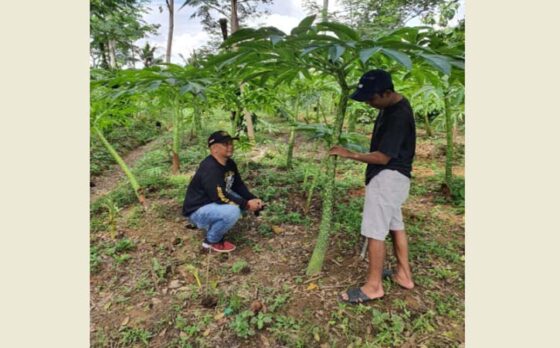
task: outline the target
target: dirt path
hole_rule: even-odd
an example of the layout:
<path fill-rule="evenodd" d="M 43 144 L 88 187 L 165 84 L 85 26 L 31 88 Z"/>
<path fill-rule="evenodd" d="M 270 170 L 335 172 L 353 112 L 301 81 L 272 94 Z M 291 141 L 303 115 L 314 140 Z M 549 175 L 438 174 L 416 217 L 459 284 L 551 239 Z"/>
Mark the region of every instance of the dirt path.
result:
<path fill-rule="evenodd" d="M 90 200 L 93 202 L 100 197 L 112 191 L 125 176 L 124 172 L 120 168 L 117 163 L 109 169 L 105 171 L 99 176 L 95 177 L 92 181 L 95 185 L 94 187 L 90 187 Z M 123 159 L 129 167 L 133 166 L 135 162 L 141 158 L 145 153 L 151 150 L 157 145 L 158 141 L 156 139 L 129 152 Z"/>

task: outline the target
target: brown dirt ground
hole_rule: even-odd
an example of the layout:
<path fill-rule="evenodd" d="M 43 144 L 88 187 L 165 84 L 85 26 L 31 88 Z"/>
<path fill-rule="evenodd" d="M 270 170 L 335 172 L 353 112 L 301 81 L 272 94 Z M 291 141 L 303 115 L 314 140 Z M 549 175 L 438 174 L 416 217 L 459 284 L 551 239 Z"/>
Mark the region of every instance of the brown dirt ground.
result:
<path fill-rule="evenodd" d="M 204 287 L 207 267 L 211 270 L 207 283 L 215 286 L 225 295 L 237 294 L 249 303 L 257 298 L 270 308 L 272 296 L 289 291 L 291 299 L 279 310 L 282 314 L 310 321 L 328 332 L 330 337 L 321 336 L 317 346 L 328 343 L 331 336 L 345 341 L 340 329 L 326 325 L 330 315 L 338 308 L 338 294 L 350 286 L 363 283 L 368 263 L 359 257 L 360 244 L 350 249 L 342 246 L 346 238 L 341 234 L 332 234 L 322 272 L 317 276 L 310 278 L 305 277 L 305 270 L 317 236 L 320 211 L 320 204 L 315 199 L 308 216 L 313 220 L 310 226 L 282 224 L 278 232 L 265 237 L 257 231 L 262 219 L 249 215 L 243 218 L 231 233 L 238 248 L 233 254 L 223 255 L 201 253 L 200 244 L 203 237 L 203 231 L 186 229 L 177 202 L 150 198 L 157 209 L 151 209 L 142 214 L 138 227 L 129 227 L 127 216 L 134 213 L 134 206 L 124 209 L 118 222 L 119 234 L 135 242 L 136 249 L 128 252 L 132 258 L 122 265 L 116 265 L 110 257 L 104 255 L 99 269 L 90 278 L 90 300 L 92 345 L 100 333 L 110 337 L 107 346 L 117 346 L 118 332 L 125 327 L 147 327 L 154 335 L 150 341 L 149 347 L 165 347 L 181 333 L 173 326 L 177 314 L 194 320 L 195 313 L 209 314 L 213 318 L 201 334 L 210 347 L 284 347 L 265 329 L 246 341 L 237 337 L 228 328 L 231 317 L 219 318 L 220 311 L 203 307 L 199 298 L 190 296 L 197 285 L 194 277 L 186 268 L 187 264 L 198 268 Z M 419 284 L 409 292 L 387 281 L 384 301 L 368 304 L 383 311 L 391 310 L 396 299 L 406 302 L 408 309 L 416 313 L 424 313 L 434 307 L 426 294 L 432 291 L 463 297 L 465 289 L 437 279 L 433 284 Z M 404 209 L 405 220 L 433 219 L 453 228 L 454 234 L 444 230 L 434 234 L 434 240 L 462 239 L 464 231 L 464 218 L 449 209 L 434 209 L 433 192 L 423 196 L 409 199 Z M 460 325 L 440 319 L 435 332 L 411 335 L 401 347 L 445 347 L 464 343 L 464 320 Z M 92 201 L 113 188 L 121 177 L 117 168 L 98 178 L 96 190 L 92 190 Z M 419 258 L 411 261 L 417 276 L 429 276 L 433 265 L 439 265 L 443 261 Z M 304 215 L 305 198 L 298 192 L 292 192 L 293 210 Z M 247 274 L 231 272 L 232 265 L 239 259 L 247 260 L 250 270 Z M 132 163 L 154 145 L 151 143 L 130 153 L 126 158 L 127 163 Z M 113 242 L 106 232 L 92 233 L 92 245 Z M 159 279 L 153 270 L 153 257 L 167 268 L 163 279 Z M 420 158 L 430 158 L 433 151 L 428 144 L 419 144 Z M 364 340 L 371 339 L 376 329 L 366 322 L 362 334 Z M 139 288 L 143 277 L 151 280 L 156 286 L 151 292 Z M 414 173 L 420 180 L 434 174 L 425 168 Z M 387 268 L 393 262 L 392 251 L 388 247 Z M 363 188 L 350 191 L 351 196 L 363 195 Z M 274 289 L 272 294 L 262 295 L 265 289 Z M 314 284 L 318 287 L 310 291 L 310 284 Z M 464 280 L 464 270 L 459 270 L 460 275 Z M 411 243 L 420 236 L 411 236 Z M 347 310 L 344 314 L 353 317 Z"/>

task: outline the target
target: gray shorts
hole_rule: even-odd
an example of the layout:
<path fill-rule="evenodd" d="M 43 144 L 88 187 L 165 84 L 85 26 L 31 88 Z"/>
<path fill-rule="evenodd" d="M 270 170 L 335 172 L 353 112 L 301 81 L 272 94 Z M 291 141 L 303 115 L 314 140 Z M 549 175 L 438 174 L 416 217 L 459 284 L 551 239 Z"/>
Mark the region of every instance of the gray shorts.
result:
<path fill-rule="evenodd" d="M 410 187 L 410 179 L 396 170 L 384 169 L 374 177 L 370 181 L 366 187 L 365 199 L 364 206 L 361 229 L 361 234 L 366 237 L 378 240 L 385 240 L 390 230 L 404 230 L 404 226 L 401 208 L 408 196 Z"/>

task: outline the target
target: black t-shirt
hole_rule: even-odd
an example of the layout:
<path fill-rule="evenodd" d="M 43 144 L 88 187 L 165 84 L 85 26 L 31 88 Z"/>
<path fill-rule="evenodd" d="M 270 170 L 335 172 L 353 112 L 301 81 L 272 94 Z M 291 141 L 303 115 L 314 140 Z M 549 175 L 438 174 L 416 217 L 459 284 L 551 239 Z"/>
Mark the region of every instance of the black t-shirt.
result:
<path fill-rule="evenodd" d="M 370 152 L 379 151 L 390 157 L 391 157 L 387 165 L 372 164 L 368 164 L 366 170 L 366 184 L 383 169 L 391 169 L 396 170 L 410 178 L 412 169 L 412 164 L 415 153 L 416 137 L 416 131 L 415 122 L 412 109 L 407 99 L 403 97 L 403 99 L 391 106 L 380 111 L 374 125 L 370 147 Z"/>
<path fill-rule="evenodd" d="M 209 155 L 201 163 L 190 183 L 187 189 L 183 206 L 182 212 L 184 216 L 188 216 L 201 207 L 210 203 L 227 204 L 236 204 L 241 207 L 245 207 L 248 200 L 256 198 L 247 188 L 240 176 L 235 162 L 231 159 L 228 159 L 225 166 L 220 164 L 213 156 Z M 240 198 L 233 194 L 235 194 L 242 197 Z"/>

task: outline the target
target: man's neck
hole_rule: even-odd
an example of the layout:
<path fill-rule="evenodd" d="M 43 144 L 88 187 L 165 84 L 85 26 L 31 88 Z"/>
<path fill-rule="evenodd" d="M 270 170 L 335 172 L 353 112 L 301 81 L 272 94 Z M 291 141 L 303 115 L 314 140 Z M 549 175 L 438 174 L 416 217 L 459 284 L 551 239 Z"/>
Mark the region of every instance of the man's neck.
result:
<path fill-rule="evenodd" d="M 219 163 L 223 166 L 225 166 L 227 162 L 227 158 L 225 157 L 221 157 L 217 155 L 213 154 L 210 155 Z"/>
<path fill-rule="evenodd" d="M 396 92 L 393 92 L 391 96 L 391 100 L 389 104 L 389 105 L 386 106 L 386 108 L 390 107 L 396 104 L 402 100 L 403 98 L 404 97 L 400 94 Z"/>

